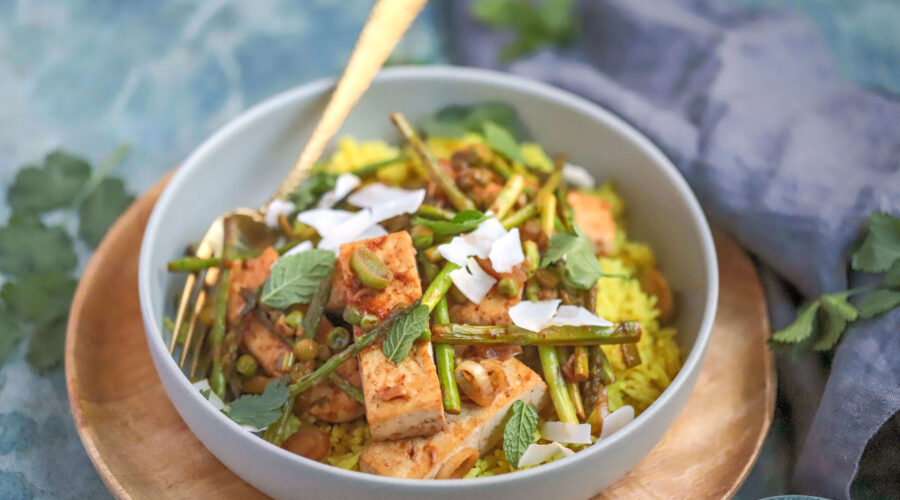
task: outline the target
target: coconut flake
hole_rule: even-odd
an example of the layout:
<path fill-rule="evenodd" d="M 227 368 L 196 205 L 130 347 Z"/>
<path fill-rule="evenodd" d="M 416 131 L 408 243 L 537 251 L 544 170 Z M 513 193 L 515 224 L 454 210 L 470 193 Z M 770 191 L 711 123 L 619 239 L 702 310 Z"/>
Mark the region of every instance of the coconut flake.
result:
<path fill-rule="evenodd" d="M 225 410 L 227 407 L 224 402 L 220 399 L 218 395 L 211 391 L 211 387 L 209 384 L 208 379 L 203 379 L 199 381 L 194 383 L 193 385 L 197 390 L 201 392 L 201 397 L 203 392 L 208 390 L 210 392 L 206 398 L 215 409 L 219 411 Z"/>
<path fill-rule="evenodd" d="M 559 454 L 566 456 L 572 455 L 576 452 L 555 441 L 547 445 L 531 444 L 521 456 L 517 465 L 517 469 L 528 466 L 538 465 L 547 461 Z"/>
<path fill-rule="evenodd" d="M 561 302 L 559 299 L 553 299 L 534 302 L 528 301 L 523 301 L 510 308 L 508 312 L 510 318 L 515 325 L 536 332 L 540 331 L 549 325 Z"/>
<path fill-rule="evenodd" d="M 604 439 L 612 435 L 620 430 L 626 425 L 630 423 L 634 420 L 635 414 L 634 408 L 630 405 L 626 405 L 613 412 L 603 419 L 603 423 L 599 439 Z"/>
<path fill-rule="evenodd" d="M 497 281 L 497 280 L 483 270 L 474 258 L 469 258 L 465 267 L 450 272 L 449 275 L 454 284 L 469 300 L 476 304 L 481 302 L 484 297 Z"/>
<path fill-rule="evenodd" d="M 336 180 L 334 189 L 323 194 L 317 205 L 318 208 L 330 208 L 335 204 L 343 199 L 362 183 L 359 177 L 351 173 L 343 173 Z"/>
<path fill-rule="evenodd" d="M 513 267 L 523 262 L 525 257 L 523 252 L 518 228 L 514 228 L 493 242 L 489 254 L 490 261 L 494 270 L 501 273 L 505 273 L 511 271 Z"/>
<path fill-rule="evenodd" d="M 343 222 L 334 227 L 327 230 L 322 234 L 323 238 L 318 244 L 318 248 L 336 251 L 343 244 L 358 240 L 361 234 L 368 230 L 376 223 L 371 211 L 366 209 L 355 213 Z"/>
<path fill-rule="evenodd" d="M 284 253 L 281 257 L 282 258 L 297 254 L 304 252 L 313 248 L 312 242 L 308 241 L 303 241 L 290 249 Z"/>
<path fill-rule="evenodd" d="M 388 234 L 388 231 L 381 226 L 377 224 L 371 226 L 358 235 L 353 241 L 356 241 L 373 238 L 380 237 Z"/>
<path fill-rule="evenodd" d="M 590 424 L 576 424 L 553 421 L 551 422 L 545 422 L 541 429 L 541 435 L 544 439 L 566 443 L 591 444 L 591 428 Z"/>
<path fill-rule="evenodd" d="M 548 326 L 558 325 L 565 326 L 612 326 L 613 323 L 592 313 L 584 307 L 569 305 L 562 305 L 550 321 Z"/>
<path fill-rule="evenodd" d="M 380 183 L 374 183 L 365 186 L 348 197 L 348 201 L 355 206 L 371 209 L 377 223 L 403 214 L 416 212 L 424 200 L 426 194 L 425 189 L 409 190 L 391 187 Z"/>
<path fill-rule="evenodd" d="M 274 199 L 266 207 L 264 217 L 265 224 L 271 228 L 277 228 L 279 216 L 287 216 L 296 209 L 296 205 L 292 202 L 280 199 Z"/>
<path fill-rule="evenodd" d="M 323 238 L 327 232 L 332 229 L 351 218 L 355 213 L 344 210 L 339 210 L 328 208 L 322 208 L 304 211 L 298 214 L 297 220 L 314 228 Z"/>
<path fill-rule="evenodd" d="M 475 256 L 482 258 L 488 258 L 490 254 L 493 243 L 500 238 L 507 234 L 506 230 L 496 218 L 489 218 L 484 221 L 471 233 L 454 237 L 449 243 L 438 246 L 438 251 L 445 259 L 463 267 L 468 257 Z"/>
<path fill-rule="evenodd" d="M 596 186 L 596 181 L 589 171 L 583 167 L 569 163 L 565 163 L 562 170 L 563 178 L 567 184 L 570 184 L 583 189 L 592 189 Z"/>

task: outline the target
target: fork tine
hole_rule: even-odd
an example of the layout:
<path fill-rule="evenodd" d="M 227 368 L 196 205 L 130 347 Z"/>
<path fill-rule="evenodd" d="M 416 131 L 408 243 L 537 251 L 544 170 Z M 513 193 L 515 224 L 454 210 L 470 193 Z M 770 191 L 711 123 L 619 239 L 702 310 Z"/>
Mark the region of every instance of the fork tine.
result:
<path fill-rule="evenodd" d="M 181 356 L 179 362 L 179 367 L 183 368 L 189 351 L 191 350 L 191 341 L 196 327 L 197 319 L 204 306 L 205 306 L 206 292 L 205 288 L 201 288 L 196 300 L 195 305 L 190 320 L 187 334 Z"/>
<path fill-rule="evenodd" d="M 190 273 L 187 278 L 180 300 L 172 336 L 169 347 L 169 351 L 170 355 L 173 355 L 177 341 L 184 319 L 188 304 L 193 293 L 196 282 L 197 276 L 195 273 Z"/>

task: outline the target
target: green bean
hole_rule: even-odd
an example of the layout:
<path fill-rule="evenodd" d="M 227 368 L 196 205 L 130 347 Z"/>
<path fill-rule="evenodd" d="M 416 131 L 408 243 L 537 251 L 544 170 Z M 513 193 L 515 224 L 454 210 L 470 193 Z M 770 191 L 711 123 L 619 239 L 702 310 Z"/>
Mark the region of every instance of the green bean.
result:
<path fill-rule="evenodd" d="M 346 348 L 350 341 L 350 333 L 346 328 L 340 327 L 335 327 L 327 334 L 327 342 L 330 349 L 337 351 Z"/>
<path fill-rule="evenodd" d="M 445 411 L 450 414 L 460 414 L 461 402 L 458 387 L 454 376 L 455 362 L 455 351 L 453 346 L 445 344 L 434 344 L 434 350 L 438 377 L 442 388 L 442 400 Z M 433 324 L 444 324 L 449 323 L 449 316 L 446 296 L 442 297 L 434 309 L 433 320 Z"/>
<path fill-rule="evenodd" d="M 348 324 L 358 326 L 361 320 L 365 313 L 356 306 L 352 305 L 348 305 L 344 310 L 342 314 L 342 317 Z"/>
<path fill-rule="evenodd" d="M 337 374 L 337 373 L 332 372 L 328 374 L 328 381 L 333 385 L 345 393 L 359 403 L 365 405 L 364 395 L 361 390 Z"/>
<path fill-rule="evenodd" d="M 542 345 L 538 347 L 543 373 L 558 417 L 561 422 L 577 424 L 579 423 L 574 406 L 561 374 L 560 366 L 557 351 L 553 346 L 547 345 Z"/>
<path fill-rule="evenodd" d="M 540 266 L 540 256 L 538 247 L 536 242 L 532 240 L 525 240 L 523 243 L 523 252 L 525 256 L 525 271 L 529 279 Z"/>
<path fill-rule="evenodd" d="M 424 167 L 442 190 L 453 205 L 459 210 L 472 210 L 476 208 L 475 204 L 459 189 L 447 171 L 439 164 L 437 159 L 418 136 L 412 126 L 402 113 L 393 113 L 389 117 L 420 158 Z"/>
<path fill-rule="evenodd" d="M 495 198 L 490 208 L 498 219 L 502 219 L 514 205 L 524 189 L 524 176 L 517 174 L 510 176 L 505 185 Z"/>
<path fill-rule="evenodd" d="M 434 325 L 432 329 L 432 340 L 435 342 L 466 345 L 479 343 L 486 344 L 551 345 L 566 345 L 571 346 L 609 344 L 625 344 L 639 341 L 641 334 L 640 323 L 633 321 L 627 321 L 611 326 L 594 326 L 590 325 L 574 326 L 551 326 L 537 333 L 514 325 L 498 325 L 482 326 L 459 324 Z"/>
<path fill-rule="evenodd" d="M 350 258 L 350 265 L 356 276 L 365 287 L 375 290 L 384 290 L 393 278 L 393 274 L 380 257 L 371 250 L 365 247 L 360 247 L 353 252 Z"/>
<path fill-rule="evenodd" d="M 223 261 L 221 257 L 201 258 L 188 256 L 169 261 L 167 265 L 168 271 L 173 272 L 194 272 L 220 266 Z M 231 257 L 229 261 L 239 261 L 251 259 L 259 256 L 261 251 L 257 252 L 242 254 L 238 254 Z M 276 249 L 280 256 L 301 242 L 296 241 L 277 248 Z"/>
<path fill-rule="evenodd" d="M 305 315 L 302 320 L 303 334 L 308 340 L 316 336 L 323 314 L 331 293 L 331 281 L 330 276 L 320 283 L 315 292 Z"/>
<path fill-rule="evenodd" d="M 416 215 L 432 219 L 450 221 L 455 217 L 456 213 L 450 210 L 431 205 L 424 204 L 419 207 L 416 213 Z"/>

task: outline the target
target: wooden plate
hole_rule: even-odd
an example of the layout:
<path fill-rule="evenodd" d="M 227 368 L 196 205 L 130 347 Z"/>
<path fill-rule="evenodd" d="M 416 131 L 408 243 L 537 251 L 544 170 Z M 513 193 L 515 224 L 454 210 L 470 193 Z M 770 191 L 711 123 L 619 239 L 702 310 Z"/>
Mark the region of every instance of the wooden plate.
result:
<path fill-rule="evenodd" d="M 154 368 L 145 339 L 137 291 L 137 272 L 140 241 L 153 206 L 165 183 L 165 178 L 132 205 L 114 226 L 95 253 L 80 282 L 72 307 L 68 325 L 65 358 L 68 392 L 76 426 L 88 454 L 110 491 L 118 498 L 265 498 L 262 494 L 225 468 L 192 434 L 169 401 Z M 774 408 L 775 378 L 772 355 L 765 342 L 769 334 L 767 308 L 753 264 L 729 237 L 716 234 L 721 279 L 719 305 L 706 361 L 688 404 L 659 444 L 628 474 L 597 498 L 723 498 L 732 496 L 749 473 L 771 423 Z"/>

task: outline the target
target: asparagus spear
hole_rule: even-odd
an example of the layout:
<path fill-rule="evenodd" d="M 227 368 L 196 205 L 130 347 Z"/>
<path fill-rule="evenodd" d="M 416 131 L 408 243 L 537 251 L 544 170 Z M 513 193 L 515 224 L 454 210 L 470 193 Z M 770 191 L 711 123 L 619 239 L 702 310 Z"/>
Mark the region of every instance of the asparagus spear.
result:
<path fill-rule="evenodd" d="M 542 230 L 548 238 L 554 234 L 554 227 L 556 207 L 557 206 L 556 199 L 551 193 L 544 193 L 539 197 L 538 202 L 540 206 L 540 217 Z"/>
<path fill-rule="evenodd" d="M 222 257 L 203 258 L 191 257 L 183 257 L 169 261 L 167 267 L 170 272 L 193 272 L 219 266 L 222 262 Z M 234 255 L 228 260 L 233 261 L 239 261 L 254 258 L 260 255 L 261 251 L 252 253 Z M 276 249 L 279 254 L 283 254 L 301 242 L 298 241 L 287 244 Z"/>
<path fill-rule="evenodd" d="M 502 343 L 524 345 L 567 345 L 571 346 L 607 344 L 624 344 L 636 342 L 641 336 L 641 328 L 639 322 L 627 321 L 611 326 L 551 326 L 537 333 L 514 325 L 500 325 L 482 326 L 459 324 L 437 324 L 432 327 L 432 341 L 437 343 L 458 344 L 497 344 Z"/>
<path fill-rule="evenodd" d="M 640 365 L 642 361 L 636 343 L 637 341 L 628 343 L 624 343 L 620 346 L 624 361 L 624 363 L 627 368 L 631 368 Z"/>
<path fill-rule="evenodd" d="M 446 170 L 439 164 L 437 159 L 418 136 L 412 126 L 402 113 L 393 113 L 389 117 L 420 158 L 425 168 L 443 191 L 452 204 L 459 210 L 471 210 L 476 208 L 474 204 L 457 186 Z"/>
<path fill-rule="evenodd" d="M 328 279 L 324 279 L 317 288 L 309 305 L 307 312 L 303 318 L 302 323 L 304 336 L 311 339 L 315 336 L 323 315 L 325 307 L 329 299 L 331 291 L 331 278 L 329 275 Z"/>
<path fill-rule="evenodd" d="M 227 306 L 231 275 L 231 267 L 227 265 L 230 252 L 231 230 L 230 219 L 226 219 L 224 224 L 223 251 L 219 282 L 216 297 L 214 320 L 213 326 L 209 336 L 211 348 L 212 362 L 212 367 L 209 379 L 211 388 L 215 394 L 224 400 L 227 382 L 223 368 L 223 359 L 224 355 L 223 342 L 227 325 Z"/>
<path fill-rule="evenodd" d="M 333 385 L 361 404 L 365 404 L 363 393 L 360 389 L 335 373 L 333 372 L 328 374 L 328 381 Z"/>
<path fill-rule="evenodd" d="M 490 208 L 495 214 L 498 219 L 502 219 L 513 206 L 524 189 L 524 177 L 519 174 L 513 174 L 507 181 L 503 188 L 497 195 Z"/>
<path fill-rule="evenodd" d="M 416 212 L 416 215 L 432 219 L 450 221 L 455 217 L 456 213 L 452 211 L 432 205 L 422 204 Z"/>
<path fill-rule="evenodd" d="M 447 413 L 454 414 L 460 414 L 461 402 L 457 384 L 454 376 L 455 360 L 454 361 L 455 353 L 453 346 L 446 344 L 434 344 L 437 372 L 442 390 L 444 408 Z M 444 324 L 449 323 L 449 317 L 446 297 L 442 297 L 435 308 L 433 315 L 433 324 Z"/>
<path fill-rule="evenodd" d="M 352 171 L 353 174 L 359 177 L 363 177 L 371 174 L 383 167 L 400 161 L 404 159 L 404 155 L 400 154 L 395 157 L 361 166 Z"/>
<path fill-rule="evenodd" d="M 548 386 L 553 403 L 560 421 L 575 424 L 579 423 L 574 406 L 561 374 L 557 350 L 552 346 L 542 345 L 538 347 L 544 378 Z"/>
<path fill-rule="evenodd" d="M 520 225 L 532 217 L 537 213 L 537 205 L 533 202 L 526 205 L 515 212 L 506 216 L 505 218 L 501 220 L 502 225 L 508 230 Z"/>
<path fill-rule="evenodd" d="M 590 371 L 589 366 L 589 351 L 587 346 L 576 346 L 573 353 L 573 380 L 576 382 L 580 382 L 588 380 Z"/>
<path fill-rule="evenodd" d="M 580 390 L 577 382 L 571 381 L 566 381 L 566 389 L 573 404 L 576 415 L 579 419 L 585 419 L 586 415 Z"/>

